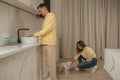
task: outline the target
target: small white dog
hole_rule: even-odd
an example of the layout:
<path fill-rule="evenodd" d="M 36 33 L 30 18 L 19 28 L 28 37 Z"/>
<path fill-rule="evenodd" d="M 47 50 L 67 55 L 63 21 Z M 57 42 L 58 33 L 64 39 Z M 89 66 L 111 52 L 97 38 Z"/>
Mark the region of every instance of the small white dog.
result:
<path fill-rule="evenodd" d="M 63 71 L 62 70 L 63 68 L 66 75 L 69 75 L 72 62 L 68 61 L 68 62 L 65 63 L 65 62 L 59 64 L 59 72 Z"/>

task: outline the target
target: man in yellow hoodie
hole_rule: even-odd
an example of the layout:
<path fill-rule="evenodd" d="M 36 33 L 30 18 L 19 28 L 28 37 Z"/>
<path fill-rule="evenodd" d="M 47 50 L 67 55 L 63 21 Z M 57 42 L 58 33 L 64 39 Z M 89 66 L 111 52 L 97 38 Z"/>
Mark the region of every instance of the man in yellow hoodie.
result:
<path fill-rule="evenodd" d="M 56 77 L 56 38 L 57 40 L 56 28 L 57 22 L 56 24 L 56 19 L 55 15 L 51 12 L 50 13 L 47 7 L 43 2 L 42 4 L 40 4 L 37 8 L 37 9 L 42 16 L 44 16 L 44 20 L 42 25 L 42 29 L 39 31 L 35 33 L 34 34 L 35 37 L 42 37 L 42 48 L 43 60 L 45 64 L 45 68 L 47 65 L 47 73 L 45 73 L 46 75 L 44 76 L 45 80 L 57 80 Z M 49 74 L 49 78 L 48 76 Z"/>

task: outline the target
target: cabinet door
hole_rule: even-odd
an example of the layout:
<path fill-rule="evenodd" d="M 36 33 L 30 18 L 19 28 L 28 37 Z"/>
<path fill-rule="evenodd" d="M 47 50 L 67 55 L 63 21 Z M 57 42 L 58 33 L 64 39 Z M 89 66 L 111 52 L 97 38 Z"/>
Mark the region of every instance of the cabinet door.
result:
<path fill-rule="evenodd" d="M 7 4 L 15 7 L 24 11 L 28 12 L 32 14 L 38 14 L 38 11 L 32 7 L 32 5 L 30 1 L 31 0 L 1 0 L 2 2 L 7 3 Z M 34 1 L 35 0 L 33 0 L 33 1 Z"/>
<path fill-rule="evenodd" d="M 14 55 L 12 55 L 8 57 L 4 58 L 0 60 L 0 80 L 38 80 L 37 65 L 37 60 L 36 55 L 37 57 L 36 52 L 36 48 L 31 48 L 33 49 L 30 49 L 17 53 Z"/>
<path fill-rule="evenodd" d="M 114 65 L 113 64 L 113 58 L 112 54 L 113 54 L 111 50 L 109 49 L 105 49 L 105 58 L 104 67 L 106 71 L 110 74 L 111 71 Z"/>
<path fill-rule="evenodd" d="M 38 72 L 38 78 L 39 80 L 43 80 L 43 61 L 42 52 L 42 48 L 43 47 L 39 46 L 36 48 L 37 54 L 37 60 Z"/>
<path fill-rule="evenodd" d="M 43 3 L 43 0 L 30 0 L 30 3 L 32 7 L 36 10 L 38 5 L 41 3 Z"/>
<path fill-rule="evenodd" d="M 23 3 L 28 6 L 30 6 L 30 0 L 17 0 Z"/>
<path fill-rule="evenodd" d="M 112 56 L 114 56 L 114 60 L 115 64 L 114 71 L 115 72 L 114 75 L 114 80 L 120 80 L 120 70 L 119 72 L 120 68 L 120 54 L 118 53 L 114 53 L 116 54 Z"/>

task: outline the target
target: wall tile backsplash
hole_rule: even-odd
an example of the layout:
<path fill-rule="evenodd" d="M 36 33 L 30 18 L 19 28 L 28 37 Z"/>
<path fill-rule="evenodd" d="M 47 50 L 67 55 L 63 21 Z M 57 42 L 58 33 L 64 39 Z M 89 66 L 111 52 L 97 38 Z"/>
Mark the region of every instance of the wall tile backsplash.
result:
<path fill-rule="evenodd" d="M 20 28 L 27 28 L 31 29 L 28 31 L 24 31 L 24 33 L 22 33 L 22 36 L 26 36 L 35 32 L 39 30 L 41 27 L 42 20 L 35 17 L 36 16 L 31 14 L 16 8 L 1 2 L 0 3 L 0 34 L 7 33 L 8 33 L 10 38 L 17 38 L 17 30 Z M 1 35 L 0 37 L 1 39 Z"/>

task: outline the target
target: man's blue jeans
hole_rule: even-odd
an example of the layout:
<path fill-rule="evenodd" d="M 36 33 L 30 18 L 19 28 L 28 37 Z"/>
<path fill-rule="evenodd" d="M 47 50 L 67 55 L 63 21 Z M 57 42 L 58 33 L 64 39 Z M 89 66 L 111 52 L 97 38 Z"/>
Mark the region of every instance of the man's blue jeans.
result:
<path fill-rule="evenodd" d="M 81 54 L 80 57 L 78 59 L 79 62 L 78 67 L 80 69 L 89 68 L 95 66 L 97 64 L 97 60 L 98 59 L 94 58 L 90 61 L 84 61 L 84 62 L 81 60 L 86 60 Z"/>

